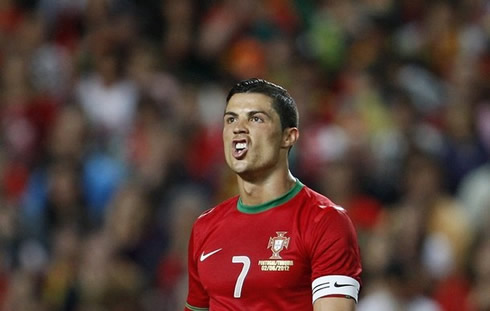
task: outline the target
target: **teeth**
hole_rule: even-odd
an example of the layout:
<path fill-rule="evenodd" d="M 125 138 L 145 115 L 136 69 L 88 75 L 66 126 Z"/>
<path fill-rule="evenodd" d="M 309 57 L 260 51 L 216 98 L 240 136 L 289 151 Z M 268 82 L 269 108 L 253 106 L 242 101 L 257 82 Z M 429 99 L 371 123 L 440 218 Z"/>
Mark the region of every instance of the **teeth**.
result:
<path fill-rule="evenodd" d="M 247 144 L 245 143 L 237 143 L 236 145 L 236 149 L 245 149 L 247 146 Z"/>

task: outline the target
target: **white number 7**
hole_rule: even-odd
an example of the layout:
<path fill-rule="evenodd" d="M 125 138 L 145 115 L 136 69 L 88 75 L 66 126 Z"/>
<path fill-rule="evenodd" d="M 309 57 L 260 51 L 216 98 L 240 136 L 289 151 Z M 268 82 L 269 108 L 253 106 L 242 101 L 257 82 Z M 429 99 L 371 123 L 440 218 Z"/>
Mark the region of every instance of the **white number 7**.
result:
<path fill-rule="evenodd" d="M 245 278 L 249 270 L 250 266 L 250 259 L 246 256 L 233 256 L 232 258 L 232 262 L 235 263 L 242 263 L 243 265 L 242 271 L 240 273 L 237 279 L 234 291 L 234 298 L 240 298 L 243 285 Z"/>

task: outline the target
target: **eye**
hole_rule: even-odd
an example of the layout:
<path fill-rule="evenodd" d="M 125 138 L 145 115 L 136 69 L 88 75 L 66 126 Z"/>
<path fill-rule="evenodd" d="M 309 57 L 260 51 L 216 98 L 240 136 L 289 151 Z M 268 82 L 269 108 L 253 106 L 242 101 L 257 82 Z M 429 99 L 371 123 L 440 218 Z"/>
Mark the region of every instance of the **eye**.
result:
<path fill-rule="evenodd" d="M 263 122 L 263 119 L 261 117 L 257 116 L 252 116 L 251 119 L 251 121 L 255 122 L 259 122 L 259 123 Z"/>
<path fill-rule="evenodd" d="M 229 116 L 225 118 L 225 123 L 229 124 L 233 123 L 236 119 L 234 116 Z"/>

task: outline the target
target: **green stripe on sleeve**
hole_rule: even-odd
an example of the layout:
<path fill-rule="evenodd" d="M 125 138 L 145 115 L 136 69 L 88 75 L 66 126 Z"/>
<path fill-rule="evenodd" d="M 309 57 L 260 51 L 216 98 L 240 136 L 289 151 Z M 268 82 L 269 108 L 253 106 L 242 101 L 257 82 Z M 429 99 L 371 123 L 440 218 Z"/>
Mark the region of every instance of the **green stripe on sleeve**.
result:
<path fill-rule="evenodd" d="M 187 303 L 186 302 L 185 307 L 193 311 L 207 311 L 210 309 L 208 308 L 196 307 L 191 305 Z"/>

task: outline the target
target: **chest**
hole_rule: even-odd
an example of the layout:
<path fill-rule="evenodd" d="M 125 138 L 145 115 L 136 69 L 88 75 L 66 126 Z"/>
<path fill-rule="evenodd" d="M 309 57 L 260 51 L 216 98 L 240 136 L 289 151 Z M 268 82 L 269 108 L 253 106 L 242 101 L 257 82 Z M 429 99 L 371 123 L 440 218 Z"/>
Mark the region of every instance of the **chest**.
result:
<path fill-rule="evenodd" d="M 201 280 L 208 293 L 214 296 L 222 296 L 246 299 L 266 295 L 282 295 L 288 292 L 302 292 L 308 293 L 311 291 L 310 266 L 308 256 L 304 246 L 304 238 L 301 231 L 301 225 L 293 214 L 274 211 L 257 214 L 245 214 L 235 211 L 224 218 L 206 233 L 198 250 L 199 254 L 198 269 Z"/>

